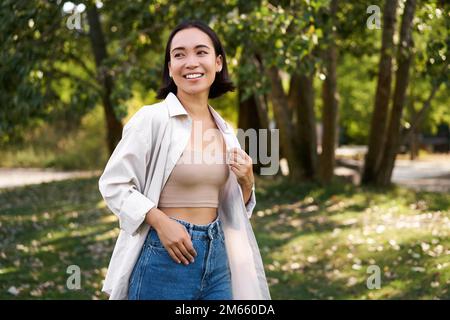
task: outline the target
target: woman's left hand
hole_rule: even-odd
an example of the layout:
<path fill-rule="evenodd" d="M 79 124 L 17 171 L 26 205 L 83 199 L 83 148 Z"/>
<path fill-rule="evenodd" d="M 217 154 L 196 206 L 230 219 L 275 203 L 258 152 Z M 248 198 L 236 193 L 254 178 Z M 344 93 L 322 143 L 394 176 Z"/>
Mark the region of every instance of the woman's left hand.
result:
<path fill-rule="evenodd" d="M 247 188 L 251 189 L 254 183 L 253 169 L 253 165 L 251 157 L 243 150 L 240 148 L 235 147 L 230 149 L 229 152 L 228 162 L 232 171 L 234 172 L 237 178 L 238 183 L 240 184 L 242 188 Z"/>

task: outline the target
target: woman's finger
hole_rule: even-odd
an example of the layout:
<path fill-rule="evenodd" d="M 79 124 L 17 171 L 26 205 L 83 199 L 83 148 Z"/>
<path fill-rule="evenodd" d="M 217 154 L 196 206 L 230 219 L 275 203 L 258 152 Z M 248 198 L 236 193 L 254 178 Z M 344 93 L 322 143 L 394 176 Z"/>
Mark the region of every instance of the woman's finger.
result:
<path fill-rule="evenodd" d="M 185 243 L 181 243 L 178 247 L 178 248 L 184 256 L 185 257 L 192 263 L 194 262 L 194 257 L 184 244 Z"/>
<path fill-rule="evenodd" d="M 231 166 L 231 169 L 237 177 L 238 178 L 240 178 L 244 176 L 245 174 L 238 168 L 234 166 Z"/>
<path fill-rule="evenodd" d="M 178 258 L 180 260 L 186 265 L 190 264 L 189 263 L 189 262 L 177 246 L 173 246 L 172 249 L 173 250 L 175 254 Z"/>
<path fill-rule="evenodd" d="M 245 164 L 247 162 L 245 157 L 244 156 L 244 155 L 237 153 L 233 153 L 230 158 L 231 161 L 230 162 L 241 164 Z"/>
<path fill-rule="evenodd" d="M 189 241 L 185 241 L 183 244 L 186 249 L 191 255 L 194 259 L 197 255 L 197 254 L 189 235 Z"/>
<path fill-rule="evenodd" d="M 171 248 L 168 248 L 166 249 L 169 254 L 173 260 L 177 263 L 181 263 L 181 261 L 174 252 Z"/>

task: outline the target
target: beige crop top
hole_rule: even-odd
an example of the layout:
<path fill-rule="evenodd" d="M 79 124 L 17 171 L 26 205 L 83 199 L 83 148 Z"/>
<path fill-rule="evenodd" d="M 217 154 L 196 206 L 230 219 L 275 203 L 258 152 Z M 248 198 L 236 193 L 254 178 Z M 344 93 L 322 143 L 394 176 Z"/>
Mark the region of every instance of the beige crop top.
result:
<path fill-rule="evenodd" d="M 208 157 L 205 152 L 186 149 L 178 161 L 170 175 L 160 195 L 159 203 L 158 207 L 209 207 L 218 208 L 220 190 L 227 180 L 229 175 L 229 167 L 225 160 L 226 155 L 222 152 L 216 157 Z"/>

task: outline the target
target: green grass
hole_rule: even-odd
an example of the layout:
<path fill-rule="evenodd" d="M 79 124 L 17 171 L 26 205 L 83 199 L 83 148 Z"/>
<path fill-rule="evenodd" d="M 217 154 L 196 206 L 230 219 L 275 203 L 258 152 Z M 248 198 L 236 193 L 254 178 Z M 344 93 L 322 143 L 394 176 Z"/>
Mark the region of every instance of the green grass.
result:
<path fill-rule="evenodd" d="M 100 290 L 101 284 L 118 231 L 115 217 L 105 208 L 97 187 L 98 178 L 69 180 L 0 191 L 0 237 L 1 241 L 0 262 L 0 298 L 5 299 L 17 298 L 74 299 L 84 299 L 107 298 Z M 66 282 L 69 276 L 66 269 L 71 265 L 79 265 L 81 272 L 81 290 L 67 290 Z M 7 291 L 14 286 L 19 293 L 15 296 Z"/>
<path fill-rule="evenodd" d="M 272 181 L 257 179 L 257 206 L 251 220 L 262 254 L 273 299 L 449 299 L 450 268 L 450 197 L 444 194 L 420 193 L 401 188 L 394 188 L 383 191 L 333 183 L 325 188 L 312 184 L 292 185 L 281 179 Z M 107 299 L 100 289 L 119 229 L 116 218 L 106 207 L 99 193 L 96 178 L 61 181 L 0 191 L 0 299 Z M 65 284 L 69 276 L 66 269 L 71 265 L 78 265 L 81 270 L 81 290 L 69 290 Z M 381 271 L 381 288 L 369 290 L 366 286 L 369 265 L 377 265 Z"/>
<path fill-rule="evenodd" d="M 339 184 L 333 184 L 324 188 L 314 185 L 297 186 L 281 181 L 259 183 L 256 217 L 252 222 L 262 251 L 273 299 L 449 299 L 450 271 L 449 247 L 450 239 L 450 197 L 444 194 L 418 193 L 402 188 L 392 188 L 385 191 Z M 377 289 L 367 289 L 367 280 L 370 275 L 366 270 L 371 264 L 380 267 L 381 288 Z"/>

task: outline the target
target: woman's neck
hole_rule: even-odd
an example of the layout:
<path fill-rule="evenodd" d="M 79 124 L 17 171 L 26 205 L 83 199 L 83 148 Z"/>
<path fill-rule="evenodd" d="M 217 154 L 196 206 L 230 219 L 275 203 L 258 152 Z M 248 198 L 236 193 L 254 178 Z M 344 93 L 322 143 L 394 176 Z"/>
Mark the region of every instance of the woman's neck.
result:
<path fill-rule="evenodd" d="M 177 97 L 192 119 L 207 119 L 211 117 L 208 106 L 208 93 L 204 94 L 192 95 L 186 94 L 182 92 L 177 92 Z"/>

